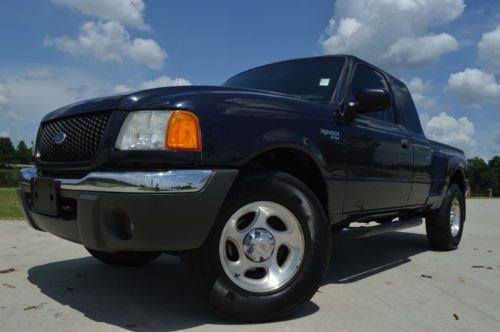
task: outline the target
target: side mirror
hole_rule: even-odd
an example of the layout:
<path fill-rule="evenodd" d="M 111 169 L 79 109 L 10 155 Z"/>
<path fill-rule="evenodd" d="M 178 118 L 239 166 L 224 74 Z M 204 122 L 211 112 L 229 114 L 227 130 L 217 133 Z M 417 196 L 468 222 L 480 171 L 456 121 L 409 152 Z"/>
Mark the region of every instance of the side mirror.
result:
<path fill-rule="evenodd" d="M 390 98 L 388 94 L 385 90 L 377 89 L 367 89 L 363 90 L 359 93 L 355 102 L 350 102 L 348 105 L 349 108 L 353 113 L 358 114 L 372 112 L 387 110 L 391 106 L 391 102 Z"/>

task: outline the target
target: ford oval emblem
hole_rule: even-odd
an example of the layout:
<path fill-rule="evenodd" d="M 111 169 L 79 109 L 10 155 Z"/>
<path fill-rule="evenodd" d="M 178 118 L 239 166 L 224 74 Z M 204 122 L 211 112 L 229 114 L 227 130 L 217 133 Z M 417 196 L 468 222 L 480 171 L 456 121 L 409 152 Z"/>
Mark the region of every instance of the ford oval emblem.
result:
<path fill-rule="evenodd" d="M 57 134 L 56 132 L 52 138 L 53 142 L 57 145 L 63 144 L 67 137 L 67 135 L 63 132 L 57 132 Z"/>

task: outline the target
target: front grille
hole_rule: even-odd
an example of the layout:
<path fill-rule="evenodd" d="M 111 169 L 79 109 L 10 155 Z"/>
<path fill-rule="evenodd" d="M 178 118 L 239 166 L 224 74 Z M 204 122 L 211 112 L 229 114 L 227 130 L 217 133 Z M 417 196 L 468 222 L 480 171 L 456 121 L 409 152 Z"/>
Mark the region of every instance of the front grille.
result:
<path fill-rule="evenodd" d="M 42 125 L 38 146 L 41 160 L 49 162 L 80 162 L 89 161 L 94 158 L 99 146 L 111 113 L 109 112 L 96 113 L 76 116 L 55 120 Z M 67 136 L 62 143 L 58 144 L 54 143 L 54 137 L 62 132 Z"/>

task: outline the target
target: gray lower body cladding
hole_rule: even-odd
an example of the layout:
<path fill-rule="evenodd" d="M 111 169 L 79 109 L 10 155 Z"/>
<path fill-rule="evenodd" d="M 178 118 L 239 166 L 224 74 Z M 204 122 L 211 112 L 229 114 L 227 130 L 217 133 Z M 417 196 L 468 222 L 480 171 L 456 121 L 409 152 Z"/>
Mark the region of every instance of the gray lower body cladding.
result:
<path fill-rule="evenodd" d="M 65 239 L 82 244 L 87 247 L 104 251 L 118 251 L 122 250 L 141 251 L 169 251 L 194 249 L 202 245 L 214 222 L 228 192 L 238 172 L 237 170 L 214 170 L 212 176 L 206 185 L 198 192 L 153 193 L 99 192 L 60 189 L 60 202 L 69 201 L 75 205 L 74 215 L 56 217 L 35 212 L 31 204 L 31 186 L 26 183 L 20 183 L 18 190 L 19 198 L 28 223 L 35 229 L 46 231 Z"/>

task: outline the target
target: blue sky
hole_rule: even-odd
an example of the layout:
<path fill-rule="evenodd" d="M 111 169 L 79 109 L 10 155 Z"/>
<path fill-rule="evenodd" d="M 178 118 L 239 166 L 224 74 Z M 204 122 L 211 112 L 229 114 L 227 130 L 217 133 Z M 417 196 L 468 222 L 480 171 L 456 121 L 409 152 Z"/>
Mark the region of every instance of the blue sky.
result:
<path fill-rule="evenodd" d="M 0 38 L 3 42 L 0 54 L 0 135 L 9 135 L 16 143 L 19 139 L 32 140 L 42 115 L 56 108 L 78 100 L 136 89 L 179 84 L 221 84 L 228 77 L 245 69 L 277 60 L 334 53 L 350 53 L 375 63 L 408 83 L 416 101 L 427 136 L 463 148 L 469 156 L 477 155 L 486 158 L 500 153 L 500 2 L 492 0 L 395 0 L 235 1 L 52 0 L 42 1 L 12 1 L 4 3 L 0 12 Z"/>

